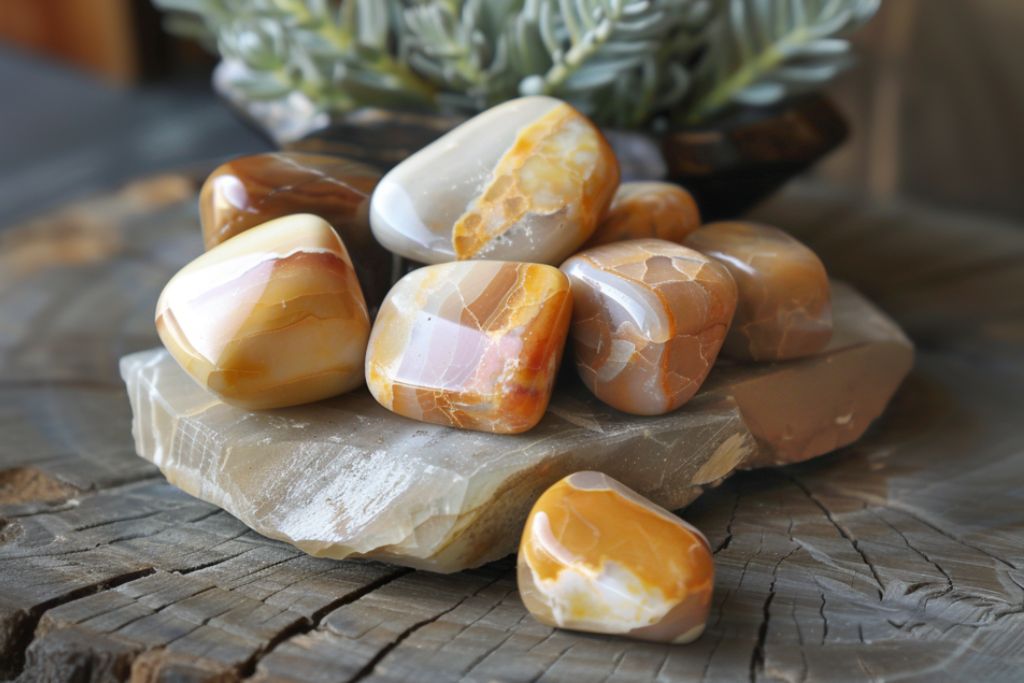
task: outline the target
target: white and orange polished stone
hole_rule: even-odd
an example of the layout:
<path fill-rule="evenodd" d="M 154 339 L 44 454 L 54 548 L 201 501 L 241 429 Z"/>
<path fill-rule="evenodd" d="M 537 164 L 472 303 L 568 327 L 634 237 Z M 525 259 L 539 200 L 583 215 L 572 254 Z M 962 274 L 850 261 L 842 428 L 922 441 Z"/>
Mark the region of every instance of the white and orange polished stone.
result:
<path fill-rule="evenodd" d="M 572 298 L 567 279 L 558 269 L 546 265 L 495 261 L 475 261 L 440 264 L 417 269 L 400 280 L 388 294 L 375 321 L 366 356 L 366 383 L 377 401 L 394 412 L 416 420 L 495 433 L 518 433 L 531 429 L 541 419 L 547 407 L 564 346 L 571 315 Z"/>
<path fill-rule="evenodd" d="M 433 263 L 472 259 L 504 259 L 557 265 L 590 237 L 609 205 L 619 181 L 618 163 L 612 150 L 595 124 L 568 104 L 546 96 L 530 96 L 503 103 L 471 119 L 399 164 L 382 179 L 371 198 L 370 220 L 375 237 L 390 251 L 415 261 Z"/>
<path fill-rule="evenodd" d="M 706 538 L 695 528 L 601 472 L 577 472 L 549 487 L 533 506 L 522 534 L 517 564 L 519 590 L 526 608 L 543 624 L 587 632 L 624 635 L 643 640 L 676 643 L 692 642 L 703 633 L 711 602 L 714 582 L 714 559 Z"/>
<path fill-rule="evenodd" d="M 721 222 L 708 225 L 691 234 L 685 244 L 715 259 L 727 267 L 737 283 L 739 298 L 735 318 L 722 353 L 738 360 L 759 361 L 775 361 L 803 357 L 821 352 L 829 342 L 832 332 L 831 300 L 829 281 L 825 268 L 816 254 L 792 236 L 775 227 L 747 222 Z"/>
<path fill-rule="evenodd" d="M 653 238 L 682 243 L 686 236 L 701 226 L 701 218 L 697 204 L 690 193 L 677 184 L 659 181 L 636 181 L 622 183 L 617 190 L 609 210 L 586 245 L 588 247 L 614 242 L 634 239 Z"/>
<path fill-rule="evenodd" d="M 589 249 L 568 259 L 562 267 L 572 284 L 574 311 L 571 333 L 576 365 L 583 382 L 602 401 L 622 411 L 642 415 L 664 414 L 681 406 L 697 392 L 714 363 L 730 325 L 737 301 L 736 287 L 728 271 L 717 262 L 689 248 L 663 240 L 647 239 L 612 243 Z"/>
<path fill-rule="evenodd" d="M 367 307 L 346 248 L 331 226 L 318 216 L 299 214 L 274 220 L 248 230 L 210 249 L 178 272 L 163 289 L 156 311 L 156 324 L 161 340 L 174 358 L 196 382 L 230 404 L 251 409 L 268 409 L 307 403 L 348 391 L 362 384 L 364 355 L 370 328 Z"/>

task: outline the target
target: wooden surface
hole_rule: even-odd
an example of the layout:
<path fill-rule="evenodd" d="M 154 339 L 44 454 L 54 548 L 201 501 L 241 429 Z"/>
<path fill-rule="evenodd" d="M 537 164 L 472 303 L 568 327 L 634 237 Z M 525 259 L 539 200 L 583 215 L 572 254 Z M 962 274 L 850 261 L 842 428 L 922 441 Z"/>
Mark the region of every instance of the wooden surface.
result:
<path fill-rule="evenodd" d="M 715 600 L 707 634 L 690 646 L 663 646 L 556 631 L 535 623 L 522 609 L 508 559 L 475 571 L 444 576 L 372 563 L 315 559 L 252 533 L 227 514 L 176 491 L 132 451 L 127 401 L 115 365 L 121 354 L 156 344 L 151 312 L 159 289 L 177 267 L 201 249 L 190 183 L 167 177 L 83 204 L 0 235 L 0 676 L 24 680 L 331 681 L 693 681 L 1020 680 L 1024 649 L 1024 229 L 902 204 L 867 209 L 813 187 L 793 190 L 760 213 L 792 229 L 819 251 L 835 276 L 849 280 L 899 320 L 918 343 L 918 365 L 888 413 L 859 445 L 804 465 L 741 474 L 700 498 L 683 515 L 709 535 L 718 561 Z"/>

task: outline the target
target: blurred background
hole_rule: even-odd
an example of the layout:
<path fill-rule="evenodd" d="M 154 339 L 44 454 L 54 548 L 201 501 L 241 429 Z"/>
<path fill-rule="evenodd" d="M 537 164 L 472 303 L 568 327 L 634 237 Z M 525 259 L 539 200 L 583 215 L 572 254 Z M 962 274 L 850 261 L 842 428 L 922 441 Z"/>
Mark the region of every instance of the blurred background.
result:
<path fill-rule="evenodd" d="M 6 226 L 63 203 L 156 172 L 209 165 L 228 156 L 271 149 L 271 143 L 236 117 L 210 88 L 210 72 L 217 60 L 194 44 L 164 33 L 159 12 L 146 0 L 3 0 L 0 28 L 0 224 Z M 1024 76 L 1021 41 L 1024 30 L 1024 0 L 886 0 L 877 16 L 854 36 L 860 62 L 827 89 L 850 122 L 853 134 L 843 147 L 814 169 L 812 174 L 867 198 L 905 197 L 941 206 L 1018 219 L 1024 219 Z"/>

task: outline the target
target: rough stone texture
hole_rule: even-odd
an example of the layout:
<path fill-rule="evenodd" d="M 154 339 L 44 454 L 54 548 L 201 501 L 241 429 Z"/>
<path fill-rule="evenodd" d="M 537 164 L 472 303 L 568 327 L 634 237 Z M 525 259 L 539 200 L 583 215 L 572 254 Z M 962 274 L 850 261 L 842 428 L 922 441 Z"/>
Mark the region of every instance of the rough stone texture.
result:
<path fill-rule="evenodd" d="M 704 681 L 899 680 L 1016 682 L 1024 665 L 1024 442 L 1019 423 L 1024 394 L 1024 301 L 1007 293 L 1024 291 L 1024 233 L 1019 225 L 910 205 L 871 207 L 811 188 L 794 190 L 758 212 L 758 220 L 788 226 L 821 255 L 832 273 L 855 284 L 901 323 L 919 345 L 915 368 L 885 415 L 858 445 L 805 464 L 738 474 L 688 507 L 683 516 L 707 534 L 716 557 L 716 587 L 707 632 L 692 645 L 670 646 L 569 633 L 538 624 L 523 610 L 509 561 L 449 576 L 391 568 L 370 562 L 317 559 L 248 531 L 241 522 L 165 483 L 154 466 L 134 455 L 129 405 L 117 375 L 118 357 L 156 344 L 151 315 L 160 289 L 172 273 L 202 250 L 191 187 L 180 178 L 165 178 L 70 207 L 0 236 L 0 471 L 31 467 L 75 491 L 0 504 L 0 678 L 22 673 L 22 680 L 87 680 L 164 675 L 179 681 L 421 681 Z"/>
<path fill-rule="evenodd" d="M 781 365 L 725 367 L 685 409 L 659 417 L 638 418 L 608 408 L 572 380 L 557 389 L 544 419 L 532 431 L 517 435 L 486 434 L 412 421 L 385 410 L 362 389 L 319 403 L 284 410 L 249 412 L 221 403 L 190 380 L 161 348 L 128 356 L 121 367 L 135 415 L 133 427 L 138 454 L 158 465 L 169 481 L 189 493 L 220 506 L 264 535 L 289 541 L 311 554 L 342 558 L 354 553 L 411 566 L 447 572 L 479 565 L 512 552 L 531 505 L 548 485 L 578 469 L 601 470 L 667 509 L 677 509 L 739 467 L 801 461 L 854 441 L 880 412 L 911 366 L 913 351 L 899 328 L 851 289 L 836 286 L 836 342 L 819 357 Z"/>

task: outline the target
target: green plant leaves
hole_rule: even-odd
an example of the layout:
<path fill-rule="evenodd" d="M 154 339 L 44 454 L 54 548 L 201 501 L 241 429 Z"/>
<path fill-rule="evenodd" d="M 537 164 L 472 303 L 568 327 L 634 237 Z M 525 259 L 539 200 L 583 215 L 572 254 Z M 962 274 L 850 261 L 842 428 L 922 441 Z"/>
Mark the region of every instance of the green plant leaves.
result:
<path fill-rule="evenodd" d="M 667 112 L 692 124 L 712 117 L 731 104 L 766 105 L 829 80 L 849 61 L 849 45 L 840 36 L 875 13 L 879 0 L 344 0 L 153 0 L 169 14 L 168 27 L 215 45 L 224 57 L 244 66 L 232 83 L 252 99 L 273 99 L 298 91 L 325 111 L 340 113 L 363 106 L 458 110 L 469 114 L 522 94 L 548 94 L 568 100 L 603 125 L 636 128 Z"/>
<path fill-rule="evenodd" d="M 881 0 L 716 0 L 714 13 L 706 32 L 707 49 L 697 69 L 696 86 L 687 105 L 679 111 L 686 122 L 696 123 L 709 118 L 732 103 L 756 106 L 774 104 L 789 95 L 815 88 L 831 79 L 850 63 L 849 44 L 839 37 L 869 19 L 878 9 Z"/>

